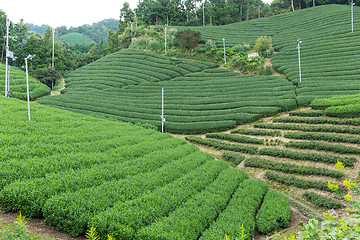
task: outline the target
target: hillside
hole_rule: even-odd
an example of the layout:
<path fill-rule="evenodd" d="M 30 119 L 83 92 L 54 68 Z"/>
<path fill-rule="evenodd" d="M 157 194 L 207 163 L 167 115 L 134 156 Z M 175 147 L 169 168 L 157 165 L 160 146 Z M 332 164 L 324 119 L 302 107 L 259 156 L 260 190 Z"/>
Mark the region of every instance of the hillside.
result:
<path fill-rule="evenodd" d="M 86 45 L 95 44 L 95 41 L 89 38 L 83 34 L 77 33 L 69 33 L 60 37 L 60 40 L 64 41 L 72 45 L 78 44 L 82 45 Z"/>
<path fill-rule="evenodd" d="M 83 115 L 32 103 L 32 122 L 27 121 L 26 102 L 0 96 L 1 103 L 0 110 L 0 136 L 1 140 L 0 157 L 0 200 L 3 211 L 19 211 L 29 217 L 44 217 L 46 222 L 58 230 L 68 232 L 75 236 L 82 234 L 93 225 L 103 238 L 109 234 L 118 239 L 215 239 L 222 239 L 226 233 L 233 238 L 240 235 L 242 223 L 246 234 L 253 237 L 256 227 L 273 230 L 288 225 L 290 218 L 289 203 L 284 195 L 273 191 L 268 191 L 268 186 L 262 181 L 249 179 L 246 173 L 238 169 L 230 168 L 228 164 L 221 160 L 217 160 L 181 139 L 175 138 L 168 134 L 162 134 L 154 130 L 114 120 Z M 276 204 L 277 208 L 269 209 L 261 207 Z M 268 221 L 266 216 L 272 216 L 272 220 Z"/>
<path fill-rule="evenodd" d="M 286 78 L 297 85 L 296 98 L 300 106 L 309 104 L 314 98 L 318 98 L 352 94 L 360 92 L 360 73 L 358 69 L 360 49 L 358 40 L 360 35 L 359 7 L 354 7 L 354 33 L 351 32 L 351 21 L 350 6 L 342 5 L 324 5 L 313 8 L 309 8 L 275 16 L 222 26 L 215 26 L 197 27 L 191 28 L 201 31 L 204 40 L 211 39 L 219 42 L 224 37 L 229 44 L 237 45 L 244 42 L 254 44 L 258 37 L 266 35 L 272 37 L 274 47 L 277 52 L 272 59 L 273 66 L 278 72 L 286 74 Z M 299 75 L 297 43 L 298 38 L 302 40 L 301 49 L 302 82 L 299 82 Z"/>
<path fill-rule="evenodd" d="M 281 111 L 286 111 L 296 108 L 294 85 L 280 77 L 267 76 L 259 77 L 254 75 L 242 76 L 229 70 L 217 68 L 215 64 L 182 60 L 176 60 L 140 50 L 126 49 L 106 57 L 72 72 L 66 79 L 65 95 L 44 97 L 37 102 L 78 112 L 90 114 L 98 114 L 124 121 L 147 123 L 161 127 L 161 89 L 165 88 L 165 131 L 176 133 L 198 133 L 232 128 L 239 124 L 253 121 L 265 116 L 269 116 Z"/>
<path fill-rule="evenodd" d="M 27 90 L 26 83 L 26 76 L 25 72 L 15 67 L 10 67 L 10 91 L 12 91 L 12 97 L 17 98 L 25 101 L 27 96 L 26 91 Z M 31 100 L 35 100 L 38 98 L 49 94 L 50 88 L 43 84 L 38 80 L 30 76 L 29 77 L 29 94 Z M 0 63 L 0 89 L 1 95 L 4 95 L 5 87 L 5 65 Z"/>

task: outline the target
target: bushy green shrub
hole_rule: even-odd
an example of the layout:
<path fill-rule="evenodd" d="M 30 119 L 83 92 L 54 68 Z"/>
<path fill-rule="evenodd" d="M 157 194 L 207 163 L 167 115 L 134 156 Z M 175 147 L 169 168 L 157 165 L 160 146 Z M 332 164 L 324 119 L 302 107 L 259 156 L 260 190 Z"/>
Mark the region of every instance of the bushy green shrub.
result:
<path fill-rule="evenodd" d="M 256 41 L 255 45 L 252 50 L 252 51 L 264 53 L 262 52 L 268 51 L 272 43 L 272 38 L 267 36 L 260 36 Z"/>
<path fill-rule="evenodd" d="M 316 205 L 320 207 L 323 207 L 329 209 L 336 209 L 341 208 L 343 207 L 342 203 L 334 199 L 318 194 L 314 192 L 306 191 L 303 194 L 305 198 L 312 202 Z"/>
<path fill-rule="evenodd" d="M 286 227 L 290 224 L 291 214 L 290 204 L 288 198 L 282 193 L 273 190 L 269 190 L 265 196 L 261 207 L 256 216 L 256 228 L 260 233 L 265 234 L 278 230 L 279 228 Z"/>
<path fill-rule="evenodd" d="M 184 49 L 191 50 L 195 48 L 199 43 L 202 38 L 201 36 L 201 32 L 197 31 L 192 31 L 194 30 L 186 29 L 188 30 L 178 31 L 175 35 L 175 39 L 176 39 L 181 42 L 182 46 Z"/>
<path fill-rule="evenodd" d="M 236 166 L 240 164 L 245 158 L 245 156 L 243 155 L 241 155 L 237 153 L 228 152 L 224 152 L 222 155 L 225 160 L 229 162 L 234 166 Z"/>

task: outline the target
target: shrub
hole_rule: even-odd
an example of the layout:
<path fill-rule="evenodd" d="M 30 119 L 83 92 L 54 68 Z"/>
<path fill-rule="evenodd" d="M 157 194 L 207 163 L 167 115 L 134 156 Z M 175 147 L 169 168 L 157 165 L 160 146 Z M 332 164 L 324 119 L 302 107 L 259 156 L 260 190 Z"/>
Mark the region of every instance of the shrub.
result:
<path fill-rule="evenodd" d="M 272 41 L 271 37 L 263 36 L 261 37 L 259 37 L 256 41 L 256 43 L 252 50 L 252 51 L 259 52 L 263 53 L 263 52 L 267 51 L 270 47 L 272 43 Z"/>
<path fill-rule="evenodd" d="M 287 227 L 289 224 L 291 216 L 290 204 L 288 198 L 282 193 L 275 191 L 269 190 L 265 196 L 263 203 L 261 207 L 256 216 L 256 226 L 259 232 L 263 234 L 269 233 L 282 227 Z"/>
<path fill-rule="evenodd" d="M 229 152 L 224 152 L 222 155 L 225 160 L 230 162 L 233 166 L 236 166 L 240 164 L 245 158 L 245 156 L 235 153 Z"/>
<path fill-rule="evenodd" d="M 334 209 L 341 208 L 343 207 L 342 203 L 334 199 L 318 194 L 314 192 L 306 191 L 305 190 L 304 197 L 307 199 L 312 202 L 316 205 L 320 207 L 322 207 L 330 209 Z"/>
<path fill-rule="evenodd" d="M 180 31 L 175 34 L 175 39 L 180 41 L 182 43 L 182 47 L 185 49 L 190 50 L 194 49 L 199 43 L 201 39 L 202 39 L 201 34 L 199 31 L 195 31 L 188 29 L 186 30 Z"/>

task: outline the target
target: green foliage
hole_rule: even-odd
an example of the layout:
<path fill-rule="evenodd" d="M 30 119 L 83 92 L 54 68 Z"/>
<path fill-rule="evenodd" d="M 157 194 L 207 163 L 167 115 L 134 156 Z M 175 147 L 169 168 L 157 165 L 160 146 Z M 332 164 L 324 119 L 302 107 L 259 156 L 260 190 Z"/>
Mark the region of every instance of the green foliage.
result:
<path fill-rule="evenodd" d="M 180 41 L 183 48 L 189 50 L 196 48 L 202 38 L 201 36 L 201 32 L 197 31 L 192 31 L 194 30 L 186 29 L 188 30 L 183 30 L 176 33 L 175 38 L 176 40 Z"/>
<path fill-rule="evenodd" d="M 347 135 L 343 134 L 322 133 L 310 132 L 286 132 L 285 134 L 284 132 L 284 137 L 294 139 L 312 140 L 316 140 L 332 142 L 352 143 L 356 144 L 360 144 L 360 140 L 358 136 Z"/>
<path fill-rule="evenodd" d="M 336 209 L 341 208 L 343 207 L 342 203 L 334 199 L 318 194 L 314 192 L 306 191 L 303 194 L 306 199 L 312 202 L 316 205 L 320 207 L 323 207 L 329 209 Z"/>
<path fill-rule="evenodd" d="M 236 153 L 228 152 L 224 152 L 222 155 L 222 156 L 225 160 L 229 162 L 235 167 L 241 163 L 245 158 L 245 157 L 246 156 L 242 155 Z"/>
<path fill-rule="evenodd" d="M 254 121 L 263 116 L 268 116 L 283 110 L 295 109 L 296 104 L 293 94 L 294 86 L 279 77 L 267 76 L 258 77 L 252 76 L 242 76 L 229 70 L 216 68 L 216 64 L 184 60 L 176 60 L 149 52 L 132 49 L 126 49 L 110 55 L 68 74 L 66 81 L 66 89 L 62 92 L 70 93 L 59 96 L 47 97 L 37 100 L 41 103 L 82 113 L 95 114 L 115 118 L 122 121 L 151 124 L 161 129 L 161 87 L 165 90 L 164 98 L 165 104 L 165 131 L 176 133 L 190 134 L 220 131 L 232 128 L 236 125 Z M 95 97 L 98 101 L 89 101 Z M 265 87 L 263 81 L 268 81 Z"/>
<path fill-rule="evenodd" d="M 252 50 L 253 51 L 263 53 L 269 49 L 272 43 L 272 38 L 267 36 L 260 36 L 256 41 L 255 45 Z"/>
<path fill-rule="evenodd" d="M 324 117 L 310 117 L 312 118 L 304 117 L 281 117 L 273 119 L 273 122 L 293 123 L 297 123 L 316 124 L 324 124 L 343 125 L 350 125 L 359 126 L 360 124 L 360 119 L 343 119 Z"/>
<path fill-rule="evenodd" d="M 277 137 L 282 135 L 281 131 L 275 131 L 259 129 L 254 129 L 242 128 L 238 128 L 240 129 L 232 130 L 231 133 L 236 133 L 248 135 L 263 136 L 270 136 Z"/>
<path fill-rule="evenodd" d="M 286 143 L 285 144 L 286 147 L 290 147 L 304 149 L 312 149 L 328 151 L 332 151 L 337 153 L 348 154 L 358 154 L 360 153 L 360 149 L 357 147 L 352 147 L 339 144 L 334 144 L 326 143 L 315 141 L 291 141 Z"/>
<path fill-rule="evenodd" d="M 96 229 L 92 226 L 87 232 L 86 230 L 85 237 L 89 240 L 98 240 L 100 239 L 97 232 L 96 233 Z"/>
<path fill-rule="evenodd" d="M 46 239 L 36 234 L 31 233 L 27 231 L 27 223 L 24 216 L 22 216 L 20 211 L 20 215 L 19 215 L 14 223 L 6 225 L 4 223 L 0 228 L 0 239 L 9 240 L 17 239 L 22 240 L 35 240 Z"/>
<path fill-rule="evenodd" d="M 199 137 L 193 136 L 189 136 L 185 138 L 185 139 L 191 142 L 198 144 L 204 145 L 209 147 L 213 147 L 220 150 L 227 150 L 232 151 L 245 153 L 254 154 L 256 153 L 258 149 L 257 147 L 242 145 L 225 143 L 219 140 L 211 139 L 206 139 Z"/>
<path fill-rule="evenodd" d="M 263 67 L 259 69 L 258 68 L 257 74 L 260 75 L 272 75 L 272 74 L 275 70 L 270 66 L 265 66 L 267 67 Z"/>
<path fill-rule="evenodd" d="M 239 135 L 220 133 L 209 133 L 205 135 L 208 138 L 213 138 L 217 139 L 226 140 L 234 142 L 243 143 L 248 143 L 253 144 L 264 145 L 264 141 L 263 139 L 253 138 Z"/>
<path fill-rule="evenodd" d="M 331 192 L 332 190 L 328 188 L 328 183 L 324 181 L 316 181 L 300 178 L 293 176 L 282 175 L 269 171 L 265 171 L 265 175 L 269 180 L 273 180 L 286 185 L 290 186 L 294 186 L 298 188 L 309 189 L 309 188 L 313 188 L 318 189 L 323 191 L 327 191 Z"/>
<path fill-rule="evenodd" d="M 325 168 L 319 167 L 307 166 L 281 162 L 273 161 L 265 159 L 261 159 L 256 157 L 246 158 L 244 166 L 247 167 L 263 168 L 268 169 L 280 171 L 286 173 L 297 173 L 303 175 L 316 175 L 327 176 L 336 178 L 340 178 L 344 176 L 342 172 Z"/>
<path fill-rule="evenodd" d="M 215 219 L 226 207 L 228 201 L 236 190 L 241 182 L 245 180 L 247 176 L 245 172 L 234 169 L 225 169 L 218 177 L 218 178 L 203 191 L 197 194 L 187 201 L 179 208 L 177 209 L 168 216 L 140 230 L 136 235 L 136 239 L 196 239 Z"/>
<path fill-rule="evenodd" d="M 75 33 L 69 33 L 64 35 L 59 38 L 64 41 L 72 45 L 78 44 L 82 45 L 86 45 L 95 44 L 95 41 L 89 38 L 83 34 L 73 32 Z"/>
<path fill-rule="evenodd" d="M 343 162 L 345 166 L 351 167 L 353 166 L 355 161 L 356 161 L 356 158 L 352 157 L 343 157 L 336 155 L 326 154 L 322 154 L 311 152 L 305 152 L 295 151 L 287 149 L 274 148 L 268 147 L 270 148 L 263 148 L 258 151 L 259 156 L 260 155 L 264 155 L 276 157 L 280 157 L 289 158 L 295 160 L 304 160 L 308 161 L 321 162 L 329 164 L 334 164 L 338 161 L 339 161 Z"/>
<path fill-rule="evenodd" d="M 343 126 L 337 126 L 329 125 L 331 126 L 325 125 L 311 125 L 291 124 L 282 124 L 262 123 L 257 123 L 259 124 L 254 124 L 254 127 L 259 128 L 279 129 L 286 130 L 297 130 L 309 132 L 328 132 L 341 133 L 360 134 L 360 128 L 355 127 Z"/>
<path fill-rule="evenodd" d="M 292 116 L 309 117 L 321 117 L 325 114 L 324 113 L 322 110 L 307 110 L 303 111 L 293 111 L 289 112 L 289 115 Z"/>
<path fill-rule="evenodd" d="M 259 180 L 247 179 L 241 183 L 239 187 L 230 201 L 226 209 L 221 213 L 219 215 L 215 222 L 211 224 L 209 228 L 204 232 L 200 238 L 200 240 L 211 239 L 222 239 L 227 234 L 230 239 L 234 239 L 242 233 L 247 235 L 251 239 L 253 238 L 255 229 L 255 215 L 268 189 L 268 185 Z"/>
<path fill-rule="evenodd" d="M 289 223 L 290 223 L 291 213 L 290 205 L 289 201 L 286 196 L 282 193 L 273 190 L 269 190 L 265 196 L 261 207 L 256 216 L 256 228 L 260 233 L 265 234 L 275 231 L 283 227 L 288 227 Z"/>
<path fill-rule="evenodd" d="M 10 91 L 12 91 L 12 97 L 17 98 L 22 100 L 26 100 L 27 96 L 26 77 L 25 72 L 15 67 L 11 67 L 10 74 Z M 29 76 L 29 92 L 30 100 L 35 100 L 38 98 L 49 94 L 50 88 L 43 84 L 38 80 L 33 77 Z M 0 63 L 0 78 L 5 80 L 5 65 Z M 4 94 L 5 86 L 5 82 L 0 80 L 0 91 L 2 96 Z"/>

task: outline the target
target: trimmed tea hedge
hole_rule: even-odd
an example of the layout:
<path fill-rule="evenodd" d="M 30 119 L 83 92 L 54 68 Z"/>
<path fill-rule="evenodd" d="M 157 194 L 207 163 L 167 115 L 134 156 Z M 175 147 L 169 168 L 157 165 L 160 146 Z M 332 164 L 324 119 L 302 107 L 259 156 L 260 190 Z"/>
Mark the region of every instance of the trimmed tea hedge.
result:
<path fill-rule="evenodd" d="M 360 139 L 358 136 L 346 135 L 336 134 L 326 133 L 306 132 L 285 132 L 283 137 L 294 139 L 315 140 L 319 140 L 331 142 L 336 142 L 351 143 L 360 144 Z"/>
<path fill-rule="evenodd" d="M 344 154 L 359 154 L 360 152 L 360 148 L 347 146 L 338 144 L 334 144 L 326 143 L 315 141 L 291 141 L 286 143 L 285 144 L 286 147 L 290 147 L 304 149 L 313 149 L 320 150 L 331 151 Z"/>
<path fill-rule="evenodd" d="M 289 225 L 291 216 L 291 211 L 289 201 L 287 197 L 282 193 L 273 190 L 269 190 L 265 196 L 261 207 L 256 216 L 256 228 L 260 233 L 265 234 L 275 231 L 283 227 L 287 227 Z"/>
<path fill-rule="evenodd" d="M 306 191 L 303 194 L 306 199 L 312 202 L 316 205 L 320 207 L 323 207 L 329 209 L 336 209 L 341 208 L 343 207 L 342 203 L 334 199 L 318 194 L 314 192 Z"/>
<path fill-rule="evenodd" d="M 270 171 L 265 171 L 265 176 L 270 180 L 274 180 L 278 182 L 289 186 L 291 185 L 300 188 L 306 189 L 313 188 L 318 189 L 323 191 L 327 191 L 331 192 L 331 191 L 328 187 L 328 183 L 324 181 L 314 181 L 300 178 L 292 176 L 282 175 L 280 175 Z"/>
<path fill-rule="evenodd" d="M 352 125 L 359 126 L 360 124 L 360 119 L 340 119 L 336 118 L 320 117 L 314 117 L 310 118 L 302 117 L 279 117 L 281 118 L 276 118 L 272 121 L 274 122 L 293 123 L 297 123 L 316 124 L 324 124 L 343 125 Z"/>
<path fill-rule="evenodd" d="M 250 157 L 252 158 L 247 158 L 245 161 L 245 167 L 251 167 L 268 169 L 280 171 L 286 173 L 296 173 L 304 175 L 316 175 L 327 176 L 336 178 L 340 178 L 344 176 L 345 175 L 341 172 L 336 170 L 332 170 L 324 168 L 309 166 L 299 165 L 288 163 L 273 161 L 265 159 L 255 158 L 257 157 Z"/>
<path fill-rule="evenodd" d="M 234 134 L 237 133 L 246 135 L 265 136 L 271 136 L 275 137 L 280 136 L 282 135 L 281 131 L 275 131 L 267 130 L 257 129 L 239 128 L 240 129 L 233 130 L 230 132 Z"/>
<path fill-rule="evenodd" d="M 234 166 L 236 166 L 240 164 L 245 158 L 245 156 L 235 153 L 229 152 L 224 152 L 222 155 L 225 160 L 229 162 Z"/>
<path fill-rule="evenodd" d="M 213 139 L 206 139 L 199 137 L 192 136 L 188 136 L 184 138 L 190 142 L 216 148 L 216 149 L 233 151 L 238 152 L 253 154 L 254 154 L 258 151 L 257 147 L 241 145 L 239 144 L 233 144 L 225 143 L 219 140 Z"/>
<path fill-rule="evenodd" d="M 255 144 L 264 145 L 264 139 L 260 139 L 254 138 L 238 135 L 229 134 L 221 133 L 209 133 L 205 135 L 208 138 L 214 138 L 218 139 L 231 141 L 241 143 L 246 143 Z"/>

